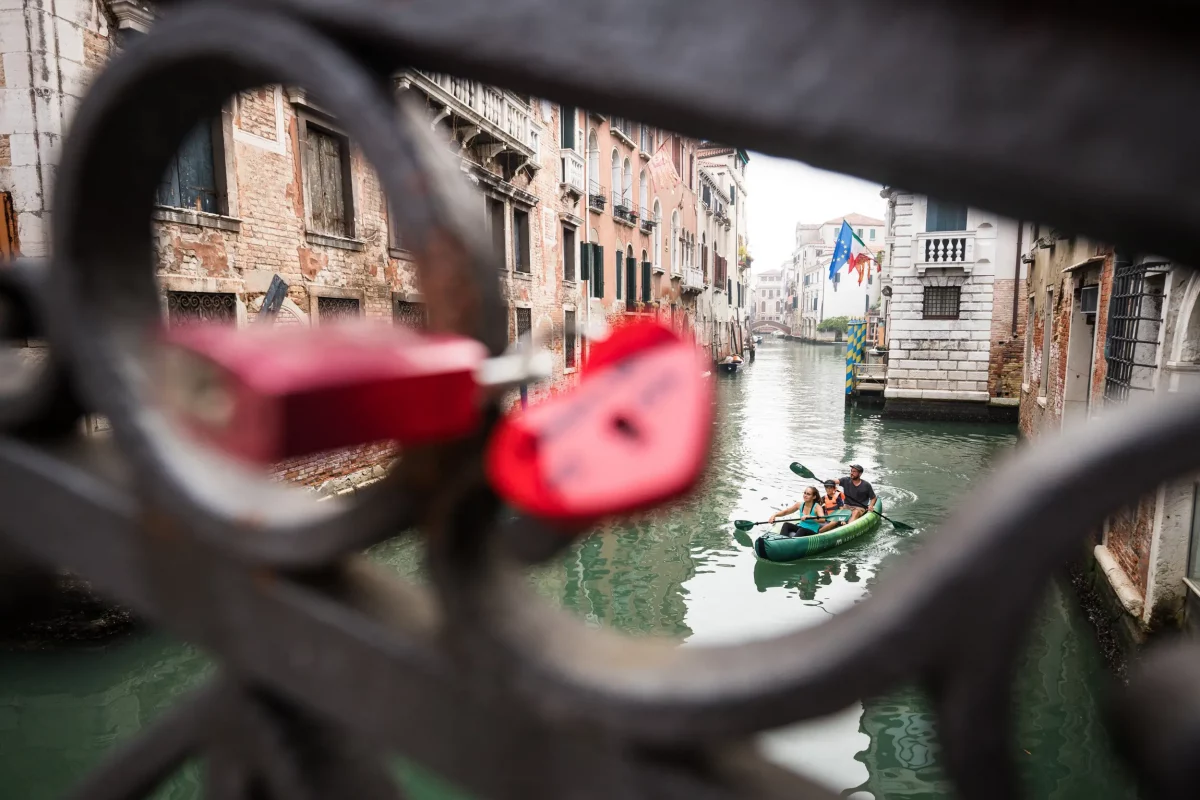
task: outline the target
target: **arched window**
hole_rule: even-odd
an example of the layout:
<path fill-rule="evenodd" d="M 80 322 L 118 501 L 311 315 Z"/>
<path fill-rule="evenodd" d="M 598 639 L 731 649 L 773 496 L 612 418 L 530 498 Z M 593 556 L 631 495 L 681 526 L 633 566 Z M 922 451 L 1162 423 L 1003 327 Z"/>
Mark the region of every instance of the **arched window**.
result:
<path fill-rule="evenodd" d="M 670 245 L 671 253 L 671 269 L 674 274 L 680 272 L 680 240 L 679 242 L 680 225 L 679 212 L 676 210 L 672 212 Z"/>
<path fill-rule="evenodd" d="M 618 151 L 614 148 L 611 155 L 611 187 L 613 198 L 614 212 L 615 214 L 616 206 L 620 205 L 622 175 L 620 157 Z"/>
<path fill-rule="evenodd" d="M 653 263 L 655 268 L 660 268 L 662 247 L 661 236 L 661 202 L 656 198 L 653 207 L 653 218 L 656 223 L 653 229 Z"/>
<path fill-rule="evenodd" d="M 650 211 L 649 209 L 648 180 L 647 172 L 644 168 L 640 173 L 639 183 L 640 185 L 640 191 L 639 200 L 641 208 L 640 215 L 643 219 L 649 218 Z"/>
<path fill-rule="evenodd" d="M 633 208 L 632 200 L 633 196 L 633 176 L 630 158 L 625 158 L 623 164 L 622 198 L 623 204 L 626 208 Z"/>
<path fill-rule="evenodd" d="M 589 193 L 594 194 L 600 194 L 593 187 L 599 187 L 600 169 L 600 153 L 598 147 L 597 135 L 595 129 L 590 129 L 588 137 L 588 169 Z"/>

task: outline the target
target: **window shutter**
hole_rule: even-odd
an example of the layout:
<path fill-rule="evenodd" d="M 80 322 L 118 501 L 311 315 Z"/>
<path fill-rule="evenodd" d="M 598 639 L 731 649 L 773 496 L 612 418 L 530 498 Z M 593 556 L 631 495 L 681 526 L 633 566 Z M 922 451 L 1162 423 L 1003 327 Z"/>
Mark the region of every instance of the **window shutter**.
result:
<path fill-rule="evenodd" d="M 652 263 L 645 260 L 642 264 L 642 301 L 648 303 L 652 301 L 651 292 L 651 277 Z"/>
<path fill-rule="evenodd" d="M 597 298 L 603 299 L 604 295 L 604 284 L 603 286 L 604 272 L 603 263 L 604 255 L 603 246 L 596 244 L 592 245 L 593 251 L 591 264 L 592 266 L 592 278 L 593 296 Z"/>
<path fill-rule="evenodd" d="M 637 300 L 637 269 L 638 263 L 636 257 L 626 257 L 625 274 L 627 284 L 626 291 L 627 301 L 631 304 Z"/>
<path fill-rule="evenodd" d="M 584 243 L 580 249 L 579 280 L 584 281 L 591 281 L 591 268 L 593 249 L 595 245 L 588 243 Z"/>
<path fill-rule="evenodd" d="M 616 279 L 615 296 L 618 300 L 622 299 L 622 271 L 623 255 L 619 250 L 615 254 L 615 264 L 616 268 L 615 275 Z"/>

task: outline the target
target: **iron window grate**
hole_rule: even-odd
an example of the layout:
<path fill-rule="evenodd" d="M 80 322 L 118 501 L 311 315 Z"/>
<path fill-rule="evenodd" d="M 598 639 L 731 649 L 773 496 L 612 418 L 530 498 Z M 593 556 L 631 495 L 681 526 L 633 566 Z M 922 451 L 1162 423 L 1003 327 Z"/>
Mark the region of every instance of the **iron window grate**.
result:
<path fill-rule="evenodd" d="M 518 340 L 530 332 L 532 325 L 531 323 L 532 313 L 530 308 L 516 308 L 516 336 Z"/>
<path fill-rule="evenodd" d="M 325 297 L 317 297 L 317 304 L 318 314 L 321 322 L 336 322 L 343 319 L 354 319 L 359 317 L 361 312 L 360 300 L 353 298 Z"/>
<path fill-rule="evenodd" d="M 168 322 L 172 326 L 200 323 L 217 323 L 231 325 L 236 325 L 236 296 L 231 293 L 220 293 L 177 291 L 167 291 Z"/>
<path fill-rule="evenodd" d="M 1162 320 L 1163 280 L 1168 264 L 1162 262 L 1124 263 L 1117 261 L 1109 304 L 1105 348 L 1107 367 L 1104 395 L 1105 403 L 1120 403 L 1126 401 L 1132 391 L 1153 391 Z"/>
<path fill-rule="evenodd" d="M 576 315 L 574 311 L 566 311 L 564 321 L 564 342 L 565 368 L 573 368 L 576 364 L 576 330 L 575 323 Z"/>
<path fill-rule="evenodd" d="M 924 288 L 923 303 L 923 319 L 960 319 L 961 286 L 928 286 Z"/>
<path fill-rule="evenodd" d="M 393 322 L 401 326 L 417 330 L 424 330 L 427 325 L 425 303 L 406 301 L 397 299 L 393 303 Z"/>

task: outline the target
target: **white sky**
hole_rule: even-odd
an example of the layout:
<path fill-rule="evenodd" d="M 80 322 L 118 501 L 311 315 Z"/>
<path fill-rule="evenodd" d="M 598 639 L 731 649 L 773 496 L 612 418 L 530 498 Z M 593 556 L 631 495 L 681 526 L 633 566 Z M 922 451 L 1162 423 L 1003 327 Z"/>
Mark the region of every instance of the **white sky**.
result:
<path fill-rule="evenodd" d="M 799 162 L 751 153 L 747 169 L 747 205 L 750 253 L 754 258 L 753 273 L 776 268 L 791 255 L 794 248 L 794 232 L 797 222 L 820 223 L 852 213 L 860 213 L 883 220 L 887 202 L 879 195 L 882 185 L 818 169 Z"/>

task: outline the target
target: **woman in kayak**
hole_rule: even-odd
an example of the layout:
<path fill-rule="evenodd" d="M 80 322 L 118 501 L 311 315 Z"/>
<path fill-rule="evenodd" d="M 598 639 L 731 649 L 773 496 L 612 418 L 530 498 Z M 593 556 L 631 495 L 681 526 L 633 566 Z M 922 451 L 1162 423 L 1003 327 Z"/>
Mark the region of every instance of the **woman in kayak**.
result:
<path fill-rule="evenodd" d="M 820 499 L 820 495 L 816 488 L 809 486 L 804 491 L 802 501 L 771 515 L 768 520 L 769 523 L 774 523 L 777 517 L 787 516 L 799 510 L 802 520 L 812 519 L 821 520 L 825 519 L 825 512 Z M 786 522 L 781 525 L 780 534 L 791 537 L 812 535 L 813 531 L 803 528 L 792 522 Z"/>

